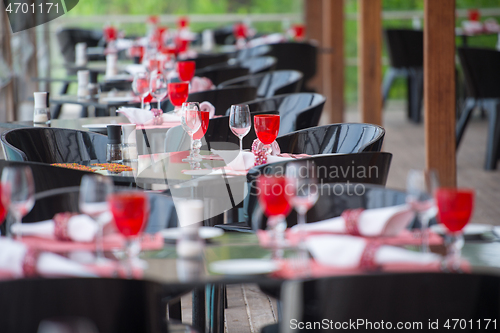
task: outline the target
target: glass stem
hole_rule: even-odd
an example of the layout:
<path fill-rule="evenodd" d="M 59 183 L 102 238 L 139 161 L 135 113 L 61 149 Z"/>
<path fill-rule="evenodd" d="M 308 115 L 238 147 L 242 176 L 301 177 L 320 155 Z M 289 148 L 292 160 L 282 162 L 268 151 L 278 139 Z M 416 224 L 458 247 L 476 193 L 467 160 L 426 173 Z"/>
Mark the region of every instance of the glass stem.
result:
<path fill-rule="evenodd" d="M 10 233 L 12 239 L 13 232 L 12 234 L 12 227 L 13 225 L 20 226 L 21 224 L 22 217 L 21 217 L 16 214 L 14 214 L 14 223 L 10 225 L 9 235 Z M 23 240 L 22 239 L 22 234 L 19 229 L 21 228 L 18 228 L 19 232 L 15 235 L 15 239 L 19 241 Z"/>
<path fill-rule="evenodd" d="M 299 237 L 299 246 L 301 246 L 305 241 L 305 230 L 306 218 L 305 213 L 301 212 L 299 213 L 298 214 L 298 219 Z"/>
<path fill-rule="evenodd" d="M 144 98 L 145 100 L 144 96 L 141 96 L 141 109 L 144 109 Z"/>
<path fill-rule="evenodd" d="M 98 225 L 98 231 L 96 239 L 96 256 L 98 261 L 102 261 L 104 258 L 104 254 L 103 233 L 104 235 L 103 230 L 104 227 L 101 221 L 99 216 L 96 216 L 96 221 Z"/>
<path fill-rule="evenodd" d="M 161 110 L 161 98 L 158 98 L 158 102 L 157 100 L 158 105 L 158 109 Z"/>
<path fill-rule="evenodd" d="M 424 253 L 429 253 L 430 249 L 429 248 L 428 229 L 429 219 L 426 213 L 417 213 L 419 219 L 421 224 L 421 252 Z"/>
<path fill-rule="evenodd" d="M 457 271 L 460 270 L 461 260 L 461 250 L 464 244 L 463 232 L 456 232 L 451 234 L 447 235 L 447 253 L 445 261 L 447 268 L 453 271 Z"/>
<path fill-rule="evenodd" d="M 239 138 L 240 148 L 240 152 L 243 151 L 242 144 L 242 138 Z"/>
<path fill-rule="evenodd" d="M 125 277 L 132 280 L 133 276 L 132 255 L 132 251 L 133 241 L 128 236 L 126 239 L 125 252 L 125 256 L 123 264 Z"/>
<path fill-rule="evenodd" d="M 193 157 L 194 157 L 194 142 L 193 135 L 189 136 L 191 137 L 190 152 L 190 156 Z"/>

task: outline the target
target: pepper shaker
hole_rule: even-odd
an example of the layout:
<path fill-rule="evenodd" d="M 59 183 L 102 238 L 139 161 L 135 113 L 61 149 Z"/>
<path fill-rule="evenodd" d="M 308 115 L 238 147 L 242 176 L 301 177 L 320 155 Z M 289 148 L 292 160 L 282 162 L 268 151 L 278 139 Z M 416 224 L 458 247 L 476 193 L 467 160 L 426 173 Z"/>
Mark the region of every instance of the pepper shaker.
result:
<path fill-rule="evenodd" d="M 123 160 L 122 148 L 121 137 L 121 125 L 108 125 L 107 128 L 108 139 L 107 150 L 107 156 L 106 161 L 112 163 L 121 163 Z"/>

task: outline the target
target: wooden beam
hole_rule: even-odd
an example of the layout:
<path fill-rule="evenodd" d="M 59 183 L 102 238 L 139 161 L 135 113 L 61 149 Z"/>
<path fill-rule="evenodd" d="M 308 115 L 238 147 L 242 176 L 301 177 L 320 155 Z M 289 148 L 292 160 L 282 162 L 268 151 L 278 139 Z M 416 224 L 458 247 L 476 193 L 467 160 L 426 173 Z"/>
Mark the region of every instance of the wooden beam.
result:
<path fill-rule="evenodd" d="M 424 19 L 424 87 L 425 131 L 426 167 L 436 169 L 439 175 L 441 186 L 456 186 L 456 158 L 455 135 L 455 30 L 455 0 L 425 0 Z"/>
<path fill-rule="evenodd" d="M 309 81 L 309 86 L 314 89 L 319 93 L 323 93 L 323 75 L 321 50 L 323 46 L 322 44 L 323 40 L 323 27 L 322 23 L 323 11 L 323 0 L 304 0 L 304 13 L 305 17 L 304 21 L 306 26 L 306 36 L 308 40 L 312 40 L 316 42 L 318 47 L 317 70 L 316 76 Z"/>
<path fill-rule="evenodd" d="M 359 13 L 358 28 L 358 59 L 359 63 L 358 72 L 358 98 L 363 122 L 368 123 L 382 125 L 382 107 L 381 84 L 382 80 L 381 55 L 382 41 L 381 0 L 358 0 L 358 9 Z"/>
<path fill-rule="evenodd" d="M 328 51 L 323 56 L 323 84 L 323 92 L 326 97 L 325 111 L 323 123 L 340 123 L 344 121 L 344 25 L 344 0 L 323 0 L 323 48 Z"/>
<path fill-rule="evenodd" d="M 12 75 L 12 65 L 11 42 L 11 30 L 6 12 L 0 14 L 0 50 L 8 69 Z M 0 112 L 0 121 L 11 121 L 15 120 L 16 100 L 14 97 L 14 85 L 13 76 L 11 76 L 9 83 L 4 87 L 0 91 L 0 99 L 5 101 Z"/>

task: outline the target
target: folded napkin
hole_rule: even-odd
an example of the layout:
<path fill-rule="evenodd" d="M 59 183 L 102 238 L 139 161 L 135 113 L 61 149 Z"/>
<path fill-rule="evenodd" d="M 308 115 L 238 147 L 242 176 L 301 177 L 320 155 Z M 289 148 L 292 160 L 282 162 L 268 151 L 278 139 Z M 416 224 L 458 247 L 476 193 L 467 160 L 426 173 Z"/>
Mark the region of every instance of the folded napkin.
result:
<path fill-rule="evenodd" d="M 209 78 L 203 77 L 198 77 L 196 76 L 192 78 L 191 82 L 190 91 L 188 92 L 192 93 L 209 90 L 215 89 L 215 86 Z"/>
<path fill-rule="evenodd" d="M 4 271 L 11 273 L 13 277 L 18 277 L 39 275 L 46 276 L 69 276 L 94 277 L 95 275 L 82 265 L 56 254 L 47 252 L 35 252 L 28 248 L 25 244 L 6 238 L 0 237 L 0 271 Z"/>
<path fill-rule="evenodd" d="M 440 256 L 433 253 L 426 253 L 416 252 L 397 247 L 385 245 L 375 246 L 364 238 L 345 235 L 321 235 L 307 238 L 306 245 L 314 259 L 319 263 L 327 266 L 346 267 L 365 267 L 399 263 L 409 263 L 419 265 L 425 265 L 435 263 L 440 261 Z"/>
<path fill-rule="evenodd" d="M 154 123 L 154 113 L 149 110 L 146 110 L 138 108 L 132 108 L 122 107 L 116 111 L 127 117 L 130 122 L 131 123 L 139 125 L 146 125 Z M 162 122 L 181 122 L 180 116 L 173 113 L 162 113 Z"/>
<path fill-rule="evenodd" d="M 131 74 L 132 75 L 143 72 L 147 72 L 146 68 L 144 65 L 140 64 L 130 64 L 125 67 L 125 71 Z"/>
<path fill-rule="evenodd" d="M 122 107 L 116 111 L 127 117 L 130 123 L 140 125 L 151 125 L 155 123 L 154 114 L 152 111 L 138 108 Z M 181 123 L 181 118 L 179 114 L 171 112 L 161 114 L 162 122 L 165 123 Z M 210 112 L 210 119 L 215 115 L 215 108 L 211 103 L 207 102 L 203 102 L 199 105 L 201 110 Z"/>
<path fill-rule="evenodd" d="M 357 229 L 361 236 L 372 237 L 380 236 L 389 237 L 393 237 L 399 235 L 407 227 L 414 217 L 414 213 L 407 204 L 395 206 L 365 210 L 360 213 L 357 222 Z M 341 216 L 318 222 L 305 224 L 302 229 L 309 233 L 319 233 L 323 232 L 344 234 L 349 232 L 346 222 L 344 217 Z M 294 229 L 298 228 L 298 225 L 291 228 Z"/>
<path fill-rule="evenodd" d="M 20 234 L 24 236 L 35 236 L 48 238 L 52 238 L 54 237 L 61 240 L 66 240 L 78 242 L 91 242 L 93 241 L 98 230 L 98 225 L 93 219 L 86 215 L 79 215 L 68 213 L 61 213 L 55 215 L 53 220 L 41 221 L 43 222 L 14 224 L 11 231 L 15 234 Z"/>
<path fill-rule="evenodd" d="M 218 150 L 212 149 L 211 151 L 215 154 L 221 156 L 224 160 L 228 169 L 239 171 L 247 171 L 255 165 L 255 155 L 251 152 L 241 152 L 238 150 Z M 294 159 L 290 157 L 284 157 L 269 155 L 267 159 L 268 163 L 272 163 L 284 161 Z"/>

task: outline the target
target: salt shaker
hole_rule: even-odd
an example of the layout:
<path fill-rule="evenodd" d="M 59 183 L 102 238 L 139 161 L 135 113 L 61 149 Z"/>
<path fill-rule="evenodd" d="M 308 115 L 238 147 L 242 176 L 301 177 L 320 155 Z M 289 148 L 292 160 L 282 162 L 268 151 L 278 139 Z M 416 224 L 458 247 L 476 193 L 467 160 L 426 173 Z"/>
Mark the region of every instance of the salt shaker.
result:
<path fill-rule="evenodd" d="M 177 254 L 179 258 L 188 259 L 201 259 L 203 254 L 204 244 L 203 240 L 199 236 L 199 227 L 203 220 L 203 201 L 199 200 L 182 200 L 175 203 L 181 230 L 181 235 L 177 241 L 176 248 Z"/>
<path fill-rule="evenodd" d="M 118 74 L 117 61 L 118 60 L 117 55 L 116 53 L 111 53 L 106 56 L 106 76 L 109 77 L 115 76 Z"/>
<path fill-rule="evenodd" d="M 48 92 L 34 92 L 34 111 L 33 122 L 36 124 L 50 124 L 51 117 L 50 116 L 49 100 L 49 96 Z"/>
<path fill-rule="evenodd" d="M 87 65 L 87 60 L 88 62 L 87 55 L 87 47 L 86 43 L 77 43 L 75 46 L 75 65 L 78 67 L 83 67 Z"/>
<path fill-rule="evenodd" d="M 90 76 L 90 71 L 88 70 L 80 70 L 77 72 L 78 84 L 77 97 L 81 99 L 84 99 L 89 97 L 88 84 L 89 86 Z"/>
<path fill-rule="evenodd" d="M 122 150 L 121 137 L 121 125 L 107 125 L 108 142 L 107 147 L 107 154 L 106 161 L 112 163 L 121 163 L 123 160 Z"/>
<path fill-rule="evenodd" d="M 138 156 L 136 136 L 136 124 L 126 124 L 122 126 L 123 137 L 122 140 L 123 144 L 122 145 L 122 151 L 123 161 L 129 162 L 138 160 Z"/>

